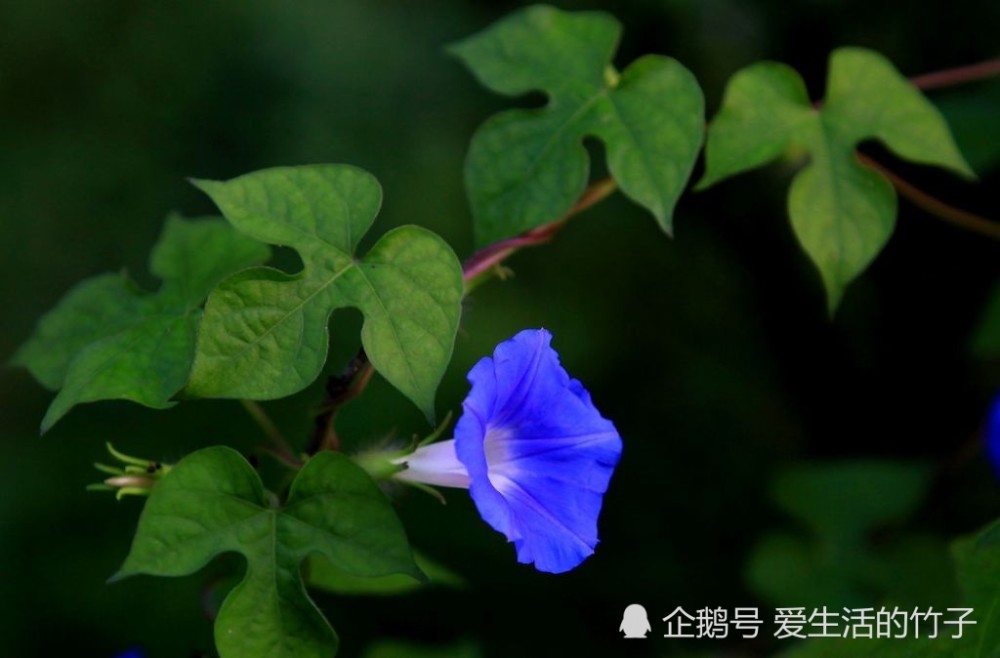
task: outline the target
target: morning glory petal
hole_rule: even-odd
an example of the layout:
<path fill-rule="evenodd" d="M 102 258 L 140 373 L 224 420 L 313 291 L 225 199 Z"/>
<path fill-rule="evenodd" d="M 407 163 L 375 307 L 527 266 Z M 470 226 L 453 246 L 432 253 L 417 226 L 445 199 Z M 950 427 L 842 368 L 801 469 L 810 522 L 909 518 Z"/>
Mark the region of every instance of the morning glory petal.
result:
<path fill-rule="evenodd" d="M 986 446 L 987 454 L 997 478 L 1000 479 L 1000 395 L 998 395 L 992 403 L 986 423 Z"/>
<path fill-rule="evenodd" d="M 116 655 L 115 658 L 145 658 L 145 653 L 138 649 L 131 649 Z"/>
<path fill-rule="evenodd" d="M 472 389 L 463 405 L 464 414 L 455 427 L 455 448 L 458 459 L 467 467 L 470 479 L 470 493 L 483 518 L 515 544 L 519 561 L 534 564 L 539 570 L 556 573 L 570 570 L 592 554 L 597 543 L 597 521 L 603 497 L 621 453 L 621 440 L 613 424 L 598 413 L 584 387 L 563 370 L 556 352 L 550 347 L 551 335 L 544 329 L 523 331 L 497 347 L 492 358 L 484 358 L 468 373 Z"/>

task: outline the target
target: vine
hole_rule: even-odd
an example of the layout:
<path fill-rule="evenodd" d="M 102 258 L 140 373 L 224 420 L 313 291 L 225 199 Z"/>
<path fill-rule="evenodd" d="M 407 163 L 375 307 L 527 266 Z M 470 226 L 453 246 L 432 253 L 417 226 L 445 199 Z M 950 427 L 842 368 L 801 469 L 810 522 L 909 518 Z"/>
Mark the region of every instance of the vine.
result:
<path fill-rule="evenodd" d="M 464 172 L 478 249 L 462 263 L 444 239 L 419 226 L 390 230 L 362 255 L 357 250 L 381 206 L 381 187 L 372 174 L 351 165 L 334 164 L 264 169 L 226 181 L 193 180 L 220 210 L 222 217 L 190 220 L 170 215 L 149 259 L 149 271 L 163 282 L 156 292 L 142 290 L 124 274 L 106 274 L 79 283 L 46 315 L 12 360 L 56 393 L 40 427 L 45 432 L 79 404 L 122 398 L 158 410 L 194 398 L 237 399 L 267 438 L 261 449 L 294 472 L 290 485 L 267 483 L 245 457 L 228 446 L 205 447 L 170 465 L 125 455 L 107 446 L 117 466 L 97 465 L 106 478 L 95 489 L 147 497 L 131 550 L 113 580 L 138 575 L 177 576 L 195 573 L 222 552 L 243 554 L 247 571 L 222 604 L 215 622 L 215 644 L 222 658 L 330 657 L 340 638 L 307 592 L 313 573 L 329 568 L 360 580 L 399 574 L 428 581 L 382 484 L 393 482 L 437 493 L 436 487 L 466 488 L 483 520 L 513 543 L 517 560 L 551 574 L 573 570 L 595 553 L 602 500 L 627 442 L 560 360 L 547 330 L 528 328 L 502 341 L 469 371 L 470 390 L 449 438 L 435 414 L 435 393 L 451 359 L 464 299 L 493 277 L 502 278 L 510 256 L 552 241 L 574 218 L 618 191 L 649 212 L 666 236 L 674 231 L 673 213 L 703 150 L 705 167 L 695 189 L 704 190 L 793 152 L 802 163 L 789 188 L 788 209 L 794 233 L 824 282 L 830 314 L 892 236 L 899 195 L 933 216 L 983 237 L 1000 239 L 1000 222 L 945 204 L 856 149 L 864 139 L 877 139 L 901 159 L 975 179 L 941 114 L 920 92 L 1000 76 L 1000 59 L 906 79 L 882 55 L 856 47 L 832 52 L 825 98 L 814 103 L 795 69 L 775 62 L 759 62 L 733 75 L 718 113 L 706 123 L 702 93 L 695 76 L 674 58 L 646 54 L 619 72 L 612 63 L 622 26 L 609 14 L 537 6 L 520 10 L 449 49 L 490 90 L 510 97 L 541 90 L 549 100 L 541 109 L 509 109 L 485 121 L 472 137 Z M 837 555 L 865 554 L 877 565 L 889 559 L 867 539 L 873 530 L 913 510 L 925 483 L 913 470 L 866 466 L 785 474 L 778 487 L 777 505 L 817 533 L 770 538 L 795 556 Z M 426 438 L 345 454 L 336 426 L 339 410 L 364 393 L 376 372 L 409 399 L 436 429 Z M 307 444 L 299 452 L 258 404 L 302 391 L 326 371 L 330 314 L 348 306 L 362 312 L 361 349 L 338 374 L 328 377 Z M 994 529 L 954 548 L 965 603 L 981 610 L 997 606 L 1000 589 L 976 584 L 998 576 Z M 889 481 L 900 494 L 875 512 L 853 497 L 843 501 L 847 521 L 801 503 L 816 482 L 848 483 L 852 493 L 871 480 Z M 982 657 L 1000 645 L 1000 620 L 988 615 L 951 649 Z M 584 138 L 603 142 L 610 176 L 592 181 Z M 266 265 L 274 246 L 291 247 L 302 259 L 302 270 L 290 273 Z M 767 577 L 776 555 L 763 550 L 750 558 L 762 592 L 783 594 Z M 908 656 L 916 643 L 877 644 L 881 656 Z M 846 558 L 835 566 L 873 586 L 863 569 Z M 807 641 L 795 656 L 822 656 L 828 645 Z M 986 431 L 997 442 L 1000 429 L 994 421 Z"/>

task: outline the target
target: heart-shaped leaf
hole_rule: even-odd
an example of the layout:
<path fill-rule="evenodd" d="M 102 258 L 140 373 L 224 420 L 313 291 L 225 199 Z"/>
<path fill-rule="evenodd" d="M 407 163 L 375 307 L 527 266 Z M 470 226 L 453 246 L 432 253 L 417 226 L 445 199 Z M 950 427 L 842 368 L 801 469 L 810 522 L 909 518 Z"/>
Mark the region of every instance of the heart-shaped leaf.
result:
<path fill-rule="evenodd" d="M 316 553 L 340 571 L 356 577 L 373 577 L 399 573 L 424 578 L 415 564 L 401 524 L 391 506 L 374 481 L 361 468 L 339 453 L 323 452 L 310 459 L 294 480 L 284 505 L 276 505 L 247 461 L 236 451 L 222 446 L 202 449 L 181 460 L 153 489 L 142 513 L 131 551 L 113 581 L 132 575 L 183 576 L 198 571 L 221 552 L 240 552 L 248 560 L 244 578 L 224 600 L 215 623 L 216 646 L 221 658 L 328 658 L 336 653 L 338 637 L 307 594 L 299 568 L 306 558 Z"/>
<path fill-rule="evenodd" d="M 164 281 L 158 292 L 152 294 L 139 289 L 124 273 L 100 275 L 79 283 L 40 321 L 34 336 L 21 347 L 11 362 L 26 367 L 46 387 L 59 391 L 41 423 L 43 433 L 77 404 L 106 399 L 128 399 L 157 409 L 171 406 L 170 398 L 184 386 L 191 370 L 202 303 L 214 285 L 226 275 L 268 259 L 270 251 L 266 246 L 236 232 L 221 219 L 187 220 L 171 215 L 151 255 L 150 270 Z"/>
<path fill-rule="evenodd" d="M 608 168 L 625 195 L 649 210 L 669 235 L 673 209 L 690 176 L 703 137 L 703 98 L 695 77 L 673 58 L 650 54 L 635 61 L 620 76 L 610 65 L 620 37 L 621 25 L 610 15 L 598 12 L 567 13 L 549 6 L 533 6 L 507 16 L 489 28 L 450 47 L 485 86 L 501 94 L 518 95 L 541 90 L 550 98 L 547 106 L 537 110 L 513 110 L 496 115 L 481 126 L 472 139 L 465 167 L 465 182 L 475 220 L 476 241 L 483 246 L 556 219 L 571 207 L 587 185 L 589 161 L 582 139 L 595 135 L 606 144 Z"/>
<path fill-rule="evenodd" d="M 826 94 L 822 107 L 813 108 L 801 77 L 791 68 L 775 62 L 759 62 L 735 74 L 727 86 L 722 105 L 709 130 L 706 146 L 706 172 L 697 186 L 702 189 L 732 175 L 761 166 L 793 146 L 805 149 L 811 161 L 794 179 L 787 205 L 794 230 L 805 251 L 818 267 L 826 287 L 830 312 L 836 309 L 847 285 L 858 276 L 881 250 L 895 228 L 896 195 L 889 181 L 857 160 L 853 149 L 863 139 L 876 138 L 901 157 L 919 163 L 941 166 L 968 177 L 974 176 L 957 148 L 941 113 L 880 54 L 859 48 L 841 48 L 831 54 Z"/>
<path fill-rule="evenodd" d="M 207 303 L 191 380 L 185 392 L 193 396 L 269 399 L 293 394 L 317 379 L 325 363 L 328 344 L 327 322 L 334 309 L 350 305 L 360 309 L 365 319 L 360 339 L 373 367 L 431 418 L 436 388 L 449 361 L 459 320 L 463 285 L 461 266 L 448 244 L 429 230 L 407 225 L 386 233 L 361 260 L 353 256 L 358 244 L 373 221 L 381 203 L 381 187 L 372 175 L 348 165 L 319 165 L 258 171 L 226 182 L 194 181 L 212 198 L 235 228 L 261 241 L 295 248 L 305 268 L 295 275 L 264 267 L 245 270 L 218 285 Z"/>

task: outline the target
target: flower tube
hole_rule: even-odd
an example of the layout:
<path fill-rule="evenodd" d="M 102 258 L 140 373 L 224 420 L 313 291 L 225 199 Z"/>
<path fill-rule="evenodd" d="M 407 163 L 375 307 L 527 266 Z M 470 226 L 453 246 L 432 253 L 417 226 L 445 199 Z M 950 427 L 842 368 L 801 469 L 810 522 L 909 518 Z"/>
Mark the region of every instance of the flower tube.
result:
<path fill-rule="evenodd" d="M 557 353 L 550 347 L 551 333 L 543 329 L 523 331 L 497 346 L 493 356 L 481 359 L 467 375 L 472 387 L 463 405 L 463 414 L 455 426 L 455 439 L 426 445 L 397 461 L 408 467 L 396 475 L 397 479 L 442 486 L 468 488 L 475 504 L 484 520 L 514 543 L 519 563 L 532 563 L 541 571 L 560 573 L 572 569 L 593 553 L 598 542 L 597 523 L 603 497 L 622 450 L 622 441 L 613 424 L 599 414 L 585 388 L 562 368 Z"/>

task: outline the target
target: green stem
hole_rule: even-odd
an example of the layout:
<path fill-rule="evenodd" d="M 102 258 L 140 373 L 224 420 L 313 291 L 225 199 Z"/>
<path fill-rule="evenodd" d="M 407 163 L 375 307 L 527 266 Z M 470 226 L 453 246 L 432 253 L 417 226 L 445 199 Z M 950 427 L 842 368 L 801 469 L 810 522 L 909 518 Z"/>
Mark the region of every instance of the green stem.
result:
<path fill-rule="evenodd" d="M 256 401 L 243 399 L 239 402 L 261 429 L 267 437 L 270 443 L 262 448 L 283 463 L 293 468 L 300 468 L 302 463 L 279 430 L 277 426 Z"/>

